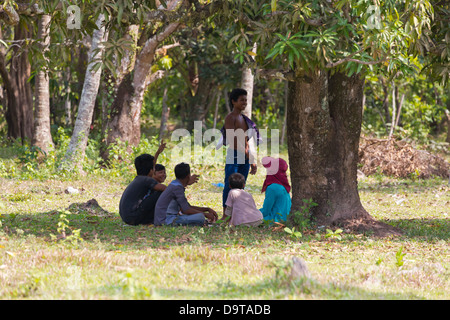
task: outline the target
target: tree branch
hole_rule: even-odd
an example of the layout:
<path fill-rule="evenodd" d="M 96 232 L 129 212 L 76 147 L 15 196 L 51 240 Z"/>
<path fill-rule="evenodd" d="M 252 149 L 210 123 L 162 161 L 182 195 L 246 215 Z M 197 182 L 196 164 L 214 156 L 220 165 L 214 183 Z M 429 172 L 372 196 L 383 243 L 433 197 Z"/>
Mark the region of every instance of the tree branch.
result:
<path fill-rule="evenodd" d="M 156 54 L 161 54 L 165 55 L 167 50 L 171 49 L 172 48 L 177 47 L 181 45 L 179 42 L 176 43 L 168 45 L 166 45 L 156 50 Z"/>
<path fill-rule="evenodd" d="M 352 20 L 349 13 L 349 5 L 348 3 L 344 5 L 342 9 L 343 11 L 343 13 L 345 17 L 349 23 L 352 23 Z"/>
<path fill-rule="evenodd" d="M 348 62 L 354 62 L 365 65 L 374 65 L 383 62 L 387 60 L 386 58 L 380 60 L 374 61 L 364 61 L 356 59 L 353 59 L 354 56 L 364 51 L 365 50 L 364 48 L 352 53 L 348 56 L 342 59 L 332 63 L 329 63 L 324 67 L 329 68 L 333 68 L 343 63 Z"/>
<path fill-rule="evenodd" d="M 268 16 L 266 17 L 270 17 L 280 15 L 284 15 L 289 14 L 292 12 L 284 11 L 275 11 L 273 12 L 272 12 L 266 15 Z"/>
<path fill-rule="evenodd" d="M 10 5 L 0 6 L 0 20 L 4 20 L 6 24 L 14 26 L 18 24 L 20 20 L 20 15 L 27 15 L 31 16 L 35 14 L 44 14 L 43 10 L 39 8 L 38 4 L 21 3 L 17 3 L 17 9 Z"/>
<path fill-rule="evenodd" d="M 147 77 L 145 86 L 148 87 L 149 85 L 157 80 L 162 79 L 166 73 L 167 72 L 163 70 L 159 70 L 154 73 L 151 74 Z"/>
<path fill-rule="evenodd" d="M 223 0 L 216 0 L 204 5 L 200 5 L 200 3 L 196 1 L 194 4 L 196 10 L 187 15 L 182 10 L 174 11 L 176 5 L 168 5 L 167 9 L 162 6 L 156 10 L 150 12 L 147 16 L 147 21 L 158 21 L 168 23 L 179 21 L 179 22 L 184 23 L 189 19 L 190 20 L 195 19 L 200 21 L 206 17 L 212 15 L 220 9 L 223 4 Z M 188 2 L 192 4 L 192 0 Z"/>
<path fill-rule="evenodd" d="M 277 69 L 257 69 L 256 72 L 256 76 L 258 76 L 265 79 L 277 79 L 290 81 L 294 81 L 295 79 L 295 75 L 293 71 Z"/>
<path fill-rule="evenodd" d="M 304 19 L 304 22 L 309 25 L 312 26 L 319 27 L 325 24 L 324 23 L 320 18 L 318 19 Z"/>
<path fill-rule="evenodd" d="M 9 5 L 5 5 L 7 6 L 0 6 L 0 18 L 4 20 L 8 25 L 16 25 L 18 24 L 20 19 L 19 15 L 15 9 L 11 6 Z"/>
<path fill-rule="evenodd" d="M 346 59 L 346 61 L 341 62 L 353 62 L 364 65 L 374 65 L 380 63 L 381 63 L 387 60 L 388 59 L 384 59 L 375 61 L 364 61 L 356 59 Z"/>

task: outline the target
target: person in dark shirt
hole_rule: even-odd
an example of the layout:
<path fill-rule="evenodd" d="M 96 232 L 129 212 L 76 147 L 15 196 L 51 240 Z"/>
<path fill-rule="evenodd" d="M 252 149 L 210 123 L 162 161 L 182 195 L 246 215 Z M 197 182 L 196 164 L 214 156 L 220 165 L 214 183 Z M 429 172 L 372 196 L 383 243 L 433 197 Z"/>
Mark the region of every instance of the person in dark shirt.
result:
<path fill-rule="evenodd" d="M 206 207 L 191 206 L 188 202 L 185 195 L 185 187 L 197 181 L 198 176 L 190 174 L 190 165 L 186 163 L 181 163 L 176 165 L 174 171 L 176 179 L 171 182 L 159 198 L 156 204 L 155 209 L 154 222 L 155 226 L 166 225 L 193 225 L 202 226 L 205 222 L 205 217 L 213 222 L 217 220 L 217 214 L 213 209 Z"/>
<path fill-rule="evenodd" d="M 159 154 L 165 149 L 165 143 L 161 143 L 154 157 L 149 154 L 143 154 L 135 158 L 135 164 L 137 175 L 124 191 L 119 204 L 119 212 L 122 219 L 125 223 L 130 225 L 153 224 L 154 216 L 155 205 L 161 194 L 166 188 L 166 186 L 160 183 L 153 178 L 155 164 Z"/>

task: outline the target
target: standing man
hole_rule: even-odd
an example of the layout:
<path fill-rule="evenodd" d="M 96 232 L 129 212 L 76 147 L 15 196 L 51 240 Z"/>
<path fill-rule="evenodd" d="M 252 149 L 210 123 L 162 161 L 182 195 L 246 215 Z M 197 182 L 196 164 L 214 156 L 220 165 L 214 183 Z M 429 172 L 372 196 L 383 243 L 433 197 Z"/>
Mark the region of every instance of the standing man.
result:
<path fill-rule="evenodd" d="M 242 113 L 245 109 L 247 104 L 247 94 L 246 90 L 240 88 L 236 88 L 229 94 L 230 104 L 233 108 L 231 112 L 226 116 L 224 125 L 221 130 L 222 134 L 223 144 L 229 146 L 227 150 L 225 170 L 223 197 L 222 201 L 224 213 L 226 208 L 225 204 L 230 190 L 228 178 L 234 173 L 239 173 L 243 175 L 246 182 L 249 171 L 253 175 L 257 173 L 257 168 L 255 159 L 256 151 L 254 147 L 254 139 L 256 139 L 256 143 L 259 144 L 259 132 L 254 122 Z"/>

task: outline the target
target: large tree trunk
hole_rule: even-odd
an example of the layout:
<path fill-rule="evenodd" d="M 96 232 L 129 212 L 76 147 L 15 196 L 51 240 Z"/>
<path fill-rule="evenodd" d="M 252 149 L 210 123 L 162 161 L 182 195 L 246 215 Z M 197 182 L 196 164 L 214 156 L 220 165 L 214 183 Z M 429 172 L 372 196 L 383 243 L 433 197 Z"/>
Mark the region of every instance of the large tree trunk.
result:
<path fill-rule="evenodd" d="M 33 124 L 33 103 L 31 86 L 29 80 L 31 73 L 31 66 L 28 57 L 28 50 L 24 44 L 21 46 L 14 46 L 11 59 L 8 63 L 6 60 L 6 55 L 3 49 L 0 53 L 0 73 L 3 79 L 6 92 L 7 109 L 5 115 L 8 127 L 8 137 L 16 139 L 20 138 L 23 140 L 32 138 Z M 18 24 L 15 28 L 14 33 L 14 40 L 18 42 L 31 37 L 32 31 L 26 29 L 22 24 Z M 9 71 L 6 69 L 7 64 L 11 65 Z"/>
<path fill-rule="evenodd" d="M 117 75 L 115 81 L 115 91 L 117 91 L 120 84 L 126 74 L 133 70 L 135 64 L 136 54 L 136 50 L 134 49 L 124 50 L 124 52 L 120 61 L 117 61 L 118 64 L 117 69 Z M 139 25 L 129 25 L 127 29 L 124 39 L 128 40 L 133 42 L 134 46 L 138 46 L 137 45 L 139 34 Z"/>
<path fill-rule="evenodd" d="M 104 21 L 104 15 L 100 14 L 97 20 L 97 25 L 98 29 L 93 32 L 91 48 L 89 49 L 88 60 L 88 65 L 85 78 L 77 116 L 72 136 L 66 154 L 65 153 L 64 166 L 71 168 L 78 167 L 84 156 L 89 134 L 97 95 L 101 77 L 102 68 L 101 66 L 94 71 L 93 66 L 97 63 L 96 58 L 103 55 L 104 47 L 101 43 L 107 40 L 107 33 L 105 30 L 105 26 L 102 25 Z"/>
<path fill-rule="evenodd" d="M 196 121 L 202 121 L 203 127 L 204 127 L 205 118 L 212 100 L 214 93 L 213 89 L 216 85 L 212 79 L 205 77 L 205 65 L 196 61 L 187 62 L 187 71 L 184 70 L 187 76 L 185 77 L 188 87 L 187 99 L 184 100 L 183 109 L 186 111 L 187 117 L 183 118 L 186 126 L 187 130 L 191 131 L 195 128 L 194 123 Z"/>
<path fill-rule="evenodd" d="M 72 106 L 70 96 L 71 92 L 70 81 L 71 72 L 70 67 L 66 68 L 66 72 L 64 74 L 64 78 L 66 85 L 67 83 L 66 90 L 66 95 L 64 105 L 64 116 L 65 120 L 64 122 L 66 126 L 71 126 L 72 124 Z"/>
<path fill-rule="evenodd" d="M 362 106 L 364 79 L 357 75 L 349 77 L 339 72 L 331 76 L 327 71 L 318 71 L 317 73 L 298 76 L 295 81 L 289 83 L 288 112 L 287 120 L 288 134 L 288 145 L 292 187 L 292 212 L 298 211 L 304 204 L 302 199 L 311 199 L 319 205 L 311 209 L 312 218 L 320 225 L 336 225 L 345 224 L 349 227 L 349 222 L 364 221 L 374 228 L 380 229 L 380 225 L 375 222 L 362 206 L 357 189 L 357 174 L 358 150 L 362 118 Z M 358 223 L 358 227 L 362 227 L 362 223 Z"/>
<path fill-rule="evenodd" d="M 254 80 L 254 76 L 251 69 L 247 67 L 245 67 L 242 72 L 242 80 L 241 87 L 247 91 L 247 105 L 244 111 L 243 112 L 247 117 L 251 119 L 252 115 L 252 106 L 253 96 Z"/>
<path fill-rule="evenodd" d="M 134 69 L 123 76 L 123 78 L 118 87 L 116 96 L 111 107 L 110 120 L 107 127 L 106 147 L 116 143 L 117 139 L 124 142 L 128 141 L 129 145 L 138 146 L 141 137 L 140 118 L 144 94 L 148 85 L 156 50 L 160 43 L 178 29 L 180 23 L 176 22 L 168 25 L 161 33 L 157 34 L 145 42 L 144 46 L 136 58 Z M 107 148 L 102 151 L 102 157 L 106 162 L 109 156 Z"/>
<path fill-rule="evenodd" d="M 244 115 L 251 119 L 252 117 L 252 107 L 254 83 L 254 74 L 252 73 L 252 69 L 249 67 L 244 67 L 242 74 L 241 87 L 247 91 L 247 105 L 244 111 L 243 112 Z M 255 55 L 256 54 L 257 46 L 255 42 L 252 51 Z"/>
<path fill-rule="evenodd" d="M 286 133 L 287 119 L 287 112 L 288 88 L 288 82 L 285 82 L 284 99 L 284 117 L 282 129 L 281 142 L 280 140 L 281 145 L 284 145 Z"/>
<path fill-rule="evenodd" d="M 219 107 L 221 97 L 221 93 L 219 90 L 217 93 L 216 100 L 215 109 L 213 125 L 213 129 L 216 129 L 218 115 Z"/>
<path fill-rule="evenodd" d="M 191 132 L 194 128 L 194 121 L 200 121 L 204 124 L 207 113 L 210 106 L 214 97 L 214 88 L 216 84 L 209 79 L 201 78 L 199 80 L 198 88 L 194 96 L 190 96 L 187 100 L 187 110 L 190 110 L 189 117 L 187 125 L 187 129 Z"/>
<path fill-rule="evenodd" d="M 35 83 L 35 113 L 33 139 L 32 144 L 40 148 L 43 152 L 47 153 L 53 146 L 53 142 L 50 127 L 50 104 L 49 83 L 49 79 L 46 65 L 42 65 L 37 73 Z M 48 51 L 50 42 L 50 35 L 49 35 L 51 16 L 49 15 L 42 15 L 39 20 L 38 25 L 38 38 L 41 39 L 40 49 L 44 54 Z"/>
<path fill-rule="evenodd" d="M 162 110 L 160 126 L 160 130 L 159 137 L 160 141 L 162 141 L 164 137 L 164 135 L 167 129 L 167 123 L 169 116 L 170 112 L 170 108 L 167 103 L 168 95 L 168 86 L 166 85 L 164 89 L 163 97 L 162 102 Z"/>
<path fill-rule="evenodd" d="M 384 119 L 383 121 L 387 127 L 385 127 L 387 134 L 388 132 L 387 124 L 391 121 L 389 109 L 389 95 L 388 86 L 385 81 L 383 77 L 379 77 L 380 81 L 383 91 L 383 103 Z"/>

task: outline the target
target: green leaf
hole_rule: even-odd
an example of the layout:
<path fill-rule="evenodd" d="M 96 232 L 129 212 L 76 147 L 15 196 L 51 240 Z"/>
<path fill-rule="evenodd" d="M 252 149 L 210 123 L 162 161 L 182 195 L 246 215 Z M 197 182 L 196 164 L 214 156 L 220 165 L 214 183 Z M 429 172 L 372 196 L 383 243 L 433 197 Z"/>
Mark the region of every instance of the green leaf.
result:
<path fill-rule="evenodd" d="M 293 68 L 293 60 L 294 60 L 292 52 L 289 52 L 288 57 L 289 66 L 292 68 Z"/>
<path fill-rule="evenodd" d="M 300 39 L 295 39 L 291 41 L 291 43 L 296 45 L 305 47 L 308 46 L 308 43 Z"/>
<path fill-rule="evenodd" d="M 284 41 L 287 41 L 287 37 L 285 37 L 279 33 L 275 33 L 276 37 L 277 36 Z"/>
<path fill-rule="evenodd" d="M 121 23 L 123 14 L 123 10 L 124 10 L 123 6 L 119 6 L 118 11 L 117 19 L 119 26 Z"/>
<path fill-rule="evenodd" d="M 284 230 L 286 233 L 291 234 L 293 233 L 293 230 L 289 229 L 291 228 L 285 227 Z"/>
<path fill-rule="evenodd" d="M 278 52 L 277 51 L 272 49 L 269 53 L 265 58 L 266 59 L 275 58 L 278 54 Z"/>

